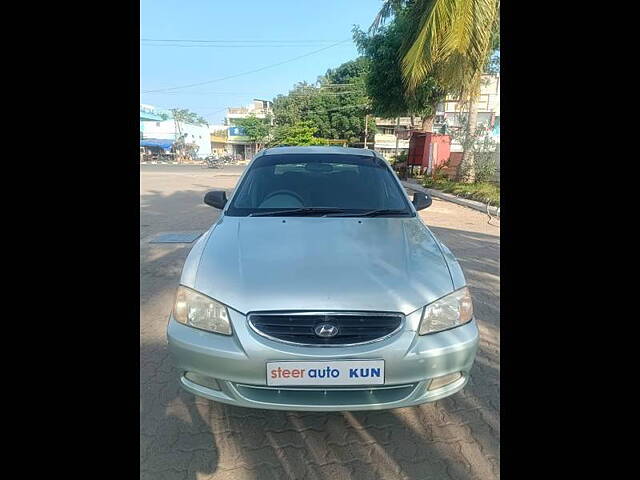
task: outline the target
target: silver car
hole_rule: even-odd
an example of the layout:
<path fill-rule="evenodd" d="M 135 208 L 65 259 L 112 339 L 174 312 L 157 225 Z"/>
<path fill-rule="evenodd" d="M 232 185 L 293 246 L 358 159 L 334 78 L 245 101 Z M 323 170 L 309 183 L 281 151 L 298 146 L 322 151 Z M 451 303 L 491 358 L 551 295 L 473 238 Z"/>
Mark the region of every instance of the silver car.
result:
<path fill-rule="evenodd" d="M 282 147 L 265 149 L 252 160 L 229 199 L 223 191 L 207 192 L 204 203 L 223 210 L 217 221 L 194 245 L 185 262 L 167 332 L 169 347 L 179 372 L 181 385 L 191 393 L 219 402 L 253 408 L 316 411 L 370 410 L 411 406 L 440 399 L 461 390 L 468 380 L 479 338 L 470 295 L 460 266 L 448 248 L 439 242 L 415 212 L 431 205 L 430 197 L 416 192 L 411 202 L 388 163 L 371 150 L 329 147 Z"/>

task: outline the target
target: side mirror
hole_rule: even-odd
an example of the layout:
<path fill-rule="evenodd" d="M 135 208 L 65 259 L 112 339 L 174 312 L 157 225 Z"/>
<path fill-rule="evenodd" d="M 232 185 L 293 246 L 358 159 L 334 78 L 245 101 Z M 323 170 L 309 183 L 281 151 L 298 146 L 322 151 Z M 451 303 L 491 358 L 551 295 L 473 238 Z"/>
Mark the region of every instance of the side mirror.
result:
<path fill-rule="evenodd" d="M 207 192 L 204 198 L 204 203 L 208 205 L 219 209 L 223 209 L 227 201 L 226 191 L 211 191 Z"/>
<path fill-rule="evenodd" d="M 428 207 L 432 204 L 432 198 L 427 194 L 420 192 L 415 192 L 413 198 L 412 202 L 416 210 L 420 210 L 424 209 Z"/>

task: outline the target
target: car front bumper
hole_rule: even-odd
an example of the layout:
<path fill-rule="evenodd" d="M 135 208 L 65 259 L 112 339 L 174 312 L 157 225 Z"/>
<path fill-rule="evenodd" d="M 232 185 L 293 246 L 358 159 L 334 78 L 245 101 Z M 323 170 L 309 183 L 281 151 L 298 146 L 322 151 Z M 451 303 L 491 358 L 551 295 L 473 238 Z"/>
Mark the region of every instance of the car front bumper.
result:
<path fill-rule="evenodd" d="M 234 335 L 226 336 L 202 331 L 180 324 L 170 317 L 167 332 L 168 344 L 176 366 L 181 373 L 180 381 L 183 388 L 196 395 L 220 402 L 244 407 L 281 410 L 326 411 L 371 410 L 405 407 L 441 399 L 462 389 L 468 380 L 478 345 L 479 335 L 475 319 L 465 325 L 434 334 L 419 336 L 414 329 L 404 328 L 398 333 L 383 341 L 351 347 L 307 347 L 290 345 L 270 340 L 259 335 L 249 328 L 245 316 L 230 310 Z M 266 363 L 275 361 L 360 360 L 381 359 L 385 361 L 385 382 L 383 386 L 317 387 L 268 387 L 266 379 Z M 428 390 L 430 382 L 433 378 L 460 372 L 461 378 L 441 388 Z M 219 389 L 207 387 L 184 377 L 189 372 L 215 379 Z"/>

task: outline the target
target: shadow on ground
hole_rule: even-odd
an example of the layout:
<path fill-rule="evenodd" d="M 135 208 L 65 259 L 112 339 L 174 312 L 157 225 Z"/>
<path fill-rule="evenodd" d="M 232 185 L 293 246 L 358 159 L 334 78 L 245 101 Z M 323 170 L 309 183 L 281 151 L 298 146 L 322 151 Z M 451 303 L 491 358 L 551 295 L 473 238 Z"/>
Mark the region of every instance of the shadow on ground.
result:
<path fill-rule="evenodd" d="M 142 346 L 140 355 L 146 359 L 141 371 L 141 479 L 249 478 L 254 479 L 309 478 L 321 480 L 356 479 L 446 479 L 497 478 L 499 461 L 499 406 L 495 404 L 499 371 L 490 355 L 480 352 L 478 362 L 472 372 L 473 380 L 464 391 L 444 400 L 422 406 L 385 411 L 317 413 L 257 410 L 225 405 L 198 398 L 180 389 L 177 381 L 178 373 L 172 366 L 164 344 Z"/>
<path fill-rule="evenodd" d="M 160 247 L 141 246 L 140 450 L 142 479 L 276 479 L 280 478 L 326 480 L 353 479 L 491 479 L 499 477 L 499 370 L 499 237 L 461 230 L 430 227 L 460 260 L 473 293 L 482 339 L 469 384 L 463 391 L 441 401 L 410 408 L 368 412 L 309 413 L 257 410 L 229 406 L 198 398 L 181 390 L 166 346 L 165 327 L 182 265 L 191 245 Z M 156 230 L 206 230 L 218 213 L 209 207 L 200 210 L 203 192 L 181 191 L 172 198 L 152 193 L 141 199 L 141 224 L 152 224 Z M 184 215 L 168 223 L 162 223 L 167 215 Z"/>

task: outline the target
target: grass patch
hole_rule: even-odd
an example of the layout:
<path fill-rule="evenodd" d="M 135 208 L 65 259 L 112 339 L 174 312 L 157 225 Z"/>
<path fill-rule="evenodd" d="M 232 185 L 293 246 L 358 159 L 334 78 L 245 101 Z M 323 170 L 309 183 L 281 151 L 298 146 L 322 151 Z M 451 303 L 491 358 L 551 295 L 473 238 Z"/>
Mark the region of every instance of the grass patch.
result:
<path fill-rule="evenodd" d="M 426 176 L 423 180 L 423 187 L 430 188 L 453 194 L 460 197 L 478 201 L 488 203 L 492 206 L 500 206 L 500 186 L 490 183 L 474 183 L 470 184 L 444 179 L 433 179 L 432 177 Z"/>

